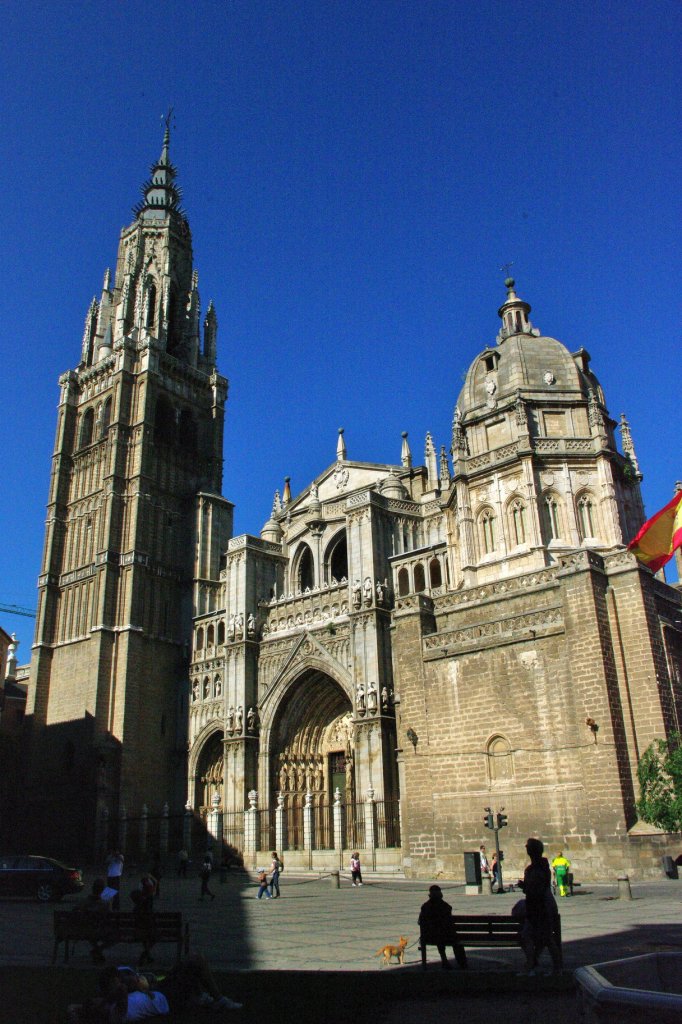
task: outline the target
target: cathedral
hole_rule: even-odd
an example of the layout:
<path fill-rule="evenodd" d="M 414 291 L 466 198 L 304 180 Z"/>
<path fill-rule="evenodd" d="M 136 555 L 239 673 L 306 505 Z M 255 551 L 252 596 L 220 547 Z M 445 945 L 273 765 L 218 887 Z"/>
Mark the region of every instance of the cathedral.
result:
<path fill-rule="evenodd" d="M 658 872 L 667 838 L 637 819 L 637 761 L 650 742 L 679 728 L 682 717 L 682 602 L 680 592 L 641 566 L 625 547 L 644 519 L 638 464 L 628 422 L 612 418 L 586 348 L 572 350 L 535 327 L 511 277 L 489 338 L 473 357 L 454 409 L 448 446 L 426 436 L 423 460 L 414 461 L 407 433 L 397 439 L 395 464 L 358 461 L 342 429 L 330 443 L 330 464 L 296 496 L 287 479 L 260 531 L 233 537 L 231 503 L 222 496 L 222 441 L 227 382 L 217 370 L 217 316 L 211 304 L 202 321 L 189 227 L 169 156 L 169 128 L 132 222 L 121 234 L 116 269 L 88 310 L 79 365 L 62 377 L 27 710 L 28 833 L 37 844 L 51 829 L 63 846 L 97 855 L 110 846 L 163 852 L 207 841 L 254 865 L 275 848 L 300 871 L 343 866 L 356 848 L 366 868 L 426 878 L 463 875 L 462 853 L 491 838 L 483 824 L 489 810 L 506 814 L 507 861 L 521 868 L 526 836 L 539 834 L 556 854 L 561 847 L 584 880 L 625 869 L 638 878 Z"/>

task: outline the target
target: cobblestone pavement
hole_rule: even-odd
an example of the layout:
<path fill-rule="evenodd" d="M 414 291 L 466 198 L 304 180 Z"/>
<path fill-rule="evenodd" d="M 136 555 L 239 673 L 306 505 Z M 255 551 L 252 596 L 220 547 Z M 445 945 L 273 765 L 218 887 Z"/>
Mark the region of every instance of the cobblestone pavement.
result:
<path fill-rule="evenodd" d="M 246 874 L 231 872 L 222 884 L 217 876 L 211 882 L 216 900 L 199 901 L 200 879 L 163 877 L 158 909 L 180 909 L 190 926 L 191 949 L 203 952 L 216 968 L 233 971 L 268 970 L 290 971 L 385 971 L 375 953 L 384 943 L 396 941 L 401 934 L 409 938 L 405 969 L 419 970 L 417 918 L 420 905 L 425 899 L 429 883 L 374 878 L 366 873 L 363 888 L 351 888 L 349 879 L 343 878 L 340 890 L 332 887 L 331 879 L 285 874 L 281 881 L 281 900 L 255 900 L 255 882 Z M 578 966 L 659 949 L 682 949 L 682 881 L 663 880 L 632 886 L 632 901 L 619 899 L 616 885 L 581 886 L 574 897 L 560 900 L 565 967 L 571 970 Z M 30 901 L 6 900 L 0 903 L 0 964 L 47 964 L 52 955 L 52 905 L 41 905 Z M 508 913 L 520 894 L 465 896 L 464 886 L 440 880 L 446 898 L 456 913 Z M 469 956 L 472 971 L 517 972 L 523 960 L 520 950 L 471 950 Z M 122 909 L 130 907 L 129 893 L 137 881 L 130 870 L 122 888 Z M 78 946 L 72 963 L 84 966 L 90 964 L 85 943 Z M 116 961 L 136 957 L 136 947 L 116 947 Z M 169 960 L 169 947 L 159 947 L 159 961 Z M 64 909 L 76 904 L 76 897 L 67 897 L 59 906 Z M 86 886 L 92 881 L 93 873 L 86 874 Z"/>

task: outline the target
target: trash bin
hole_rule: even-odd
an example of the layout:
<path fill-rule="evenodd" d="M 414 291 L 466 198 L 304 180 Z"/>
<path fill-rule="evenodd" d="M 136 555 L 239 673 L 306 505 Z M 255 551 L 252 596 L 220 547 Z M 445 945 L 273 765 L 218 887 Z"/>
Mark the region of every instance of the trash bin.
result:
<path fill-rule="evenodd" d="M 477 850 L 472 852 L 464 852 L 465 882 L 467 886 L 481 886 L 481 873 L 480 854 Z"/>
<path fill-rule="evenodd" d="M 671 856 L 662 856 L 662 866 L 664 875 L 668 878 L 677 880 L 679 876 L 677 864 Z"/>

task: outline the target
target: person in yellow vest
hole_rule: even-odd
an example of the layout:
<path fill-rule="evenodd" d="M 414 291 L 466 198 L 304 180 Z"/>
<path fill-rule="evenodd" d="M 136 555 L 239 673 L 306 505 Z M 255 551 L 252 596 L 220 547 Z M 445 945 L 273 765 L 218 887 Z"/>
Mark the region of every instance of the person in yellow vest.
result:
<path fill-rule="evenodd" d="M 570 868 L 570 863 L 561 850 L 556 858 L 554 858 L 551 865 L 554 872 L 556 883 L 560 897 L 566 897 L 568 894 L 568 875 Z"/>

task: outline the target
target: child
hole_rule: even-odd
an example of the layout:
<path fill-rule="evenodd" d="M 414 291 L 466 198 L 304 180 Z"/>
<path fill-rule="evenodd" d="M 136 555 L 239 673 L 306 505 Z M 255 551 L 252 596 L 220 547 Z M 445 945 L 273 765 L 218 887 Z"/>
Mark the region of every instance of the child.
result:
<path fill-rule="evenodd" d="M 361 871 L 361 865 L 358 850 L 351 855 L 350 864 L 352 880 L 352 886 L 363 886 Z"/>
<path fill-rule="evenodd" d="M 268 899 L 273 898 L 268 890 L 268 879 L 267 874 L 264 868 L 258 868 L 258 877 L 259 889 L 256 898 L 260 900 L 264 896 Z"/>

